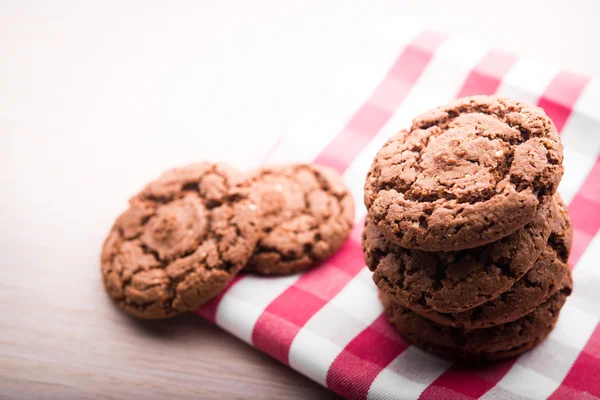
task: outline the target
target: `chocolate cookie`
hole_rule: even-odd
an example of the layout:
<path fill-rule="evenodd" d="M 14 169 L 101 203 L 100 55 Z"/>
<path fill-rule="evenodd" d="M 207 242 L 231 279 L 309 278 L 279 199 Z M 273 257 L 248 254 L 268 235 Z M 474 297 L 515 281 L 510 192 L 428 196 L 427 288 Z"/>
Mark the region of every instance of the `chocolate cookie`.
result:
<path fill-rule="evenodd" d="M 262 232 L 254 253 L 245 270 L 267 275 L 280 275 L 302 271 L 330 256 L 341 247 L 349 235 L 354 220 L 354 205 L 352 197 L 341 176 L 334 170 L 324 166 L 299 164 L 294 165 L 263 168 L 250 176 L 253 194 L 259 209 L 259 219 Z"/>
<path fill-rule="evenodd" d="M 562 145 L 554 125 L 541 109 L 508 99 L 489 96 L 475 96 L 457 100 L 423 114 L 414 119 L 410 130 L 401 132 L 391 137 L 376 156 L 366 179 L 364 200 L 370 216 L 378 227 L 390 240 L 404 247 L 429 251 L 453 251 L 485 245 L 506 236 L 530 222 L 541 205 L 552 197 L 563 174 L 563 158 Z"/>
<path fill-rule="evenodd" d="M 374 272 L 373 279 L 379 288 L 395 302 L 420 312 L 438 311 L 444 313 L 458 313 L 471 309 L 495 298 L 512 287 L 522 276 L 528 272 L 544 249 L 551 232 L 556 212 L 555 202 L 550 199 L 539 208 L 534 219 L 530 223 L 496 242 L 475 248 L 453 252 L 428 252 L 408 249 L 395 245 L 384 237 L 371 220 L 367 219 L 363 237 L 363 247 L 367 266 Z"/>
<path fill-rule="evenodd" d="M 380 296 L 386 312 L 388 319 L 400 334 L 408 341 L 428 351 L 445 357 L 475 361 L 497 360 L 511 357 L 528 350 L 545 338 L 550 332 L 554 326 L 564 303 L 572 288 L 571 276 L 570 271 L 564 277 L 561 289 L 532 312 L 514 321 L 488 328 L 467 330 L 439 325 L 411 311 L 407 308 L 391 303 L 384 295 Z"/>
<path fill-rule="evenodd" d="M 473 329 L 489 327 L 513 321 L 531 312 L 561 288 L 560 284 L 565 274 L 569 273 L 570 269 L 567 262 L 570 253 L 572 237 L 572 230 L 569 219 L 563 204 L 558 207 L 561 211 L 556 219 L 557 223 L 549 239 L 546 247 L 531 269 L 509 290 L 492 300 L 472 309 L 459 313 L 447 314 L 434 311 L 417 313 L 441 325 L 453 326 L 465 329 Z"/>
<path fill-rule="evenodd" d="M 252 254 L 258 235 L 256 207 L 249 198 L 249 189 L 241 174 L 233 168 L 220 164 L 200 163 L 167 171 L 131 199 L 129 209 L 119 216 L 105 241 L 101 257 L 101 269 L 107 293 L 127 312 L 141 318 L 164 318 L 195 309 L 220 292 L 245 264 Z"/>

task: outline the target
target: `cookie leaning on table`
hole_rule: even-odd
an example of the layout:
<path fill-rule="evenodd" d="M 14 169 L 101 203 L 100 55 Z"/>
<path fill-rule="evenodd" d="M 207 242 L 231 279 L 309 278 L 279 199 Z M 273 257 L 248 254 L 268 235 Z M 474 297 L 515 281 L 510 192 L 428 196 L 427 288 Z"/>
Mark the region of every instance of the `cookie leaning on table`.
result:
<path fill-rule="evenodd" d="M 261 236 L 251 259 L 244 270 L 265 275 L 283 275 L 302 271 L 329 257 L 344 244 L 351 230 L 354 218 L 354 201 L 340 174 L 330 167 L 311 164 L 297 164 L 267 167 L 254 172 L 248 177 L 251 184 L 253 198 L 258 206 Z"/>
<path fill-rule="evenodd" d="M 141 318 L 167 318 L 186 311 L 192 311 L 219 293 L 243 267 L 251 256 L 258 237 L 256 206 L 249 198 L 249 187 L 242 174 L 233 168 L 222 164 L 199 163 L 167 171 L 131 199 L 128 209 L 118 217 L 104 244 L 101 257 L 101 270 L 106 291 L 126 312 Z"/>
<path fill-rule="evenodd" d="M 379 229 L 392 241 L 403 247 L 428 251 L 451 251 L 480 246 L 497 240 L 524 226 L 534 218 L 539 207 L 554 194 L 563 173 L 563 149 L 555 126 L 542 109 L 509 99 L 490 96 L 475 96 L 457 100 L 429 111 L 415 118 L 410 129 L 392 136 L 375 157 L 365 183 L 364 201 L 370 216 Z"/>

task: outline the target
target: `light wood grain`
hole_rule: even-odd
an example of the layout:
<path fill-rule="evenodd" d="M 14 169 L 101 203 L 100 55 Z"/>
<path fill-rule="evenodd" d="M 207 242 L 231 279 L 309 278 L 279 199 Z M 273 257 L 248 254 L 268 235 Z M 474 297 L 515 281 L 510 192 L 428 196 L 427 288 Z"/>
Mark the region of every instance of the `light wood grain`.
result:
<path fill-rule="evenodd" d="M 264 1 L 130 1 L 3 1 L 0 7 L 0 398 L 77 398 L 82 399 L 119 398 L 329 398 L 332 394 L 295 372 L 192 314 L 162 322 L 140 322 L 120 313 L 106 297 L 100 281 L 98 260 L 101 244 L 114 218 L 124 209 L 128 197 L 165 168 L 203 159 L 228 161 L 242 168 L 254 167 L 278 136 L 288 131 L 316 103 L 333 77 L 368 45 L 361 30 L 392 14 L 419 20 L 428 28 L 478 37 L 498 46 L 586 73 L 600 74 L 600 61 L 593 52 L 600 30 L 596 20 L 599 2 L 582 0 L 560 1 L 504 1 L 501 7 L 496 3 L 476 1 L 429 2 L 310 0 L 300 2 Z"/>
<path fill-rule="evenodd" d="M 2 346 L 11 350 L 0 355 L 1 395 L 14 399 L 31 398 L 37 393 L 50 398 L 74 397 L 84 399 L 136 397 L 141 398 L 172 398 L 176 399 L 199 398 L 246 398 L 250 397 L 295 399 L 308 398 L 332 398 L 331 394 L 315 384 L 201 319 L 191 315 L 160 322 L 138 322 L 111 310 L 117 316 L 108 320 L 87 320 L 71 315 L 69 319 L 72 326 L 60 328 L 60 337 L 37 338 L 35 334 L 2 339 Z M 105 325 L 115 334 L 109 335 L 100 325 Z M 64 315 L 64 310 L 55 310 Z"/>

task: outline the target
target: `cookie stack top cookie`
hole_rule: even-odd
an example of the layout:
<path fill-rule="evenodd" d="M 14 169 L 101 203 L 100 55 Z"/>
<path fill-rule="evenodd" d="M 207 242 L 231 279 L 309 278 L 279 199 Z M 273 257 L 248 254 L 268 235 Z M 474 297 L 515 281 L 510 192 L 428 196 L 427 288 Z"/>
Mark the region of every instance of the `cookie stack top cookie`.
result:
<path fill-rule="evenodd" d="M 390 138 L 377 155 L 369 171 L 365 185 L 364 201 L 372 220 L 388 239 L 403 247 L 428 251 L 453 251 L 485 245 L 508 235 L 532 221 L 540 207 L 551 199 L 557 188 L 563 173 L 562 145 L 554 125 L 541 109 L 508 99 L 489 96 L 475 96 L 457 100 L 427 112 L 415 118 L 410 129 L 402 131 Z"/>

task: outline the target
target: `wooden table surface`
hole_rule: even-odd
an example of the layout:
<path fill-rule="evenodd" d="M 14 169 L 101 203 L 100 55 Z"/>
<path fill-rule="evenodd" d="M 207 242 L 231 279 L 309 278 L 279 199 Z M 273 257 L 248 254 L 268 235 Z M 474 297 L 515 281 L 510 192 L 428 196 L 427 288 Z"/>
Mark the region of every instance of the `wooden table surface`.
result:
<path fill-rule="evenodd" d="M 166 321 L 145 322 L 132 319 L 117 310 L 103 292 L 99 272 L 99 248 L 113 220 L 125 206 L 128 197 L 165 168 L 201 159 L 225 160 L 246 169 L 256 163 L 277 137 L 292 127 L 304 110 L 309 108 L 331 77 L 351 58 L 362 28 L 387 15 L 402 15 L 439 30 L 477 36 L 496 46 L 585 73 L 600 74 L 600 61 L 596 54 L 598 2 L 592 1 L 548 2 L 505 1 L 502 7 L 485 2 L 422 2 L 406 5 L 393 1 L 305 1 L 301 2 L 185 1 L 115 1 L 88 3 L 61 0 L 52 2 L 0 1 L 0 241 L 2 248 L 0 290 L 0 398 L 330 398 L 328 391 L 193 314 Z"/>

